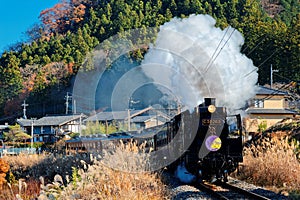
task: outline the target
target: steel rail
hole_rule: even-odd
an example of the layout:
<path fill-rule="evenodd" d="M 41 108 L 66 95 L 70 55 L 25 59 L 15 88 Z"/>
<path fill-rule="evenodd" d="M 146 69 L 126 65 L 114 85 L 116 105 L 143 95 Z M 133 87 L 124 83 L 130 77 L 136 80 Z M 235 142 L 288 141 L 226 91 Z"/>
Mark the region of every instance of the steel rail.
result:
<path fill-rule="evenodd" d="M 227 183 L 221 182 L 223 183 L 217 183 L 217 185 L 227 189 L 237 191 L 237 192 L 245 195 L 250 197 L 251 198 L 259 200 L 272 200 L 266 197 L 250 191 L 244 189 Z"/>
<path fill-rule="evenodd" d="M 224 200 L 231 200 L 233 195 L 231 192 L 231 197 L 229 197 L 225 194 L 229 194 L 230 192 L 231 191 L 235 193 L 237 194 L 235 195 L 241 195 L 245 197 L 250 197 L 245 199 L 265 200 L 271 200 L 271 199 L 266 197 L 252 192 L 244 189 L 227 183 L 221 182 L 217 182 L 211 185 L 204 182 L 202 182 L 197 184 L 196 183 L 195 187 L 200 190 L 207 193 L 213 197 L 217 199 Z M 213 187 L 216 186 L 217 186 L 227 190 L 229 191 L 225 193 L 224 192 L 218 191 Z"/>
<path fill-rule="evenodd" d="M 212 187 L 213 186 L 210 186 L 204 183 L 200 183 L 196 185 L 196 188 L 209 194 L 218 199 L 223 200 L 230 200 L 230 199 L 214 190 Z"/>

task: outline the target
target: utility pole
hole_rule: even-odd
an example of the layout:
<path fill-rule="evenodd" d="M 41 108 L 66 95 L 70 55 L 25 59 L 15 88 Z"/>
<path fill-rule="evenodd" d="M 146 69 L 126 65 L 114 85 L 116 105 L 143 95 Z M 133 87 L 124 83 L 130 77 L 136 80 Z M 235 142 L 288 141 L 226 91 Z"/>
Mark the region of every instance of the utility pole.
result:
<path fill-rule="evenodd" d="M 33 147 L 33 133 L 34 123 L 34 119 L 32 119 L 31 124 L 31 150 Z"/>
<path fill-rule="evenodd" d="M 26 103 L 25 99 L 22 105 L 23 107 L 23 118 L 26 119 L 27 119 L 26 112 L 26 107 L 29 105 L 27 104 Z"/>
<path fill-rule="evenodd" d="M 65 95 L 66 100 L 66 104 L 65 102 L 66 106 L 66 114 L 68 114 L 69 104 L 69 100 L 71 97 L 70 95 L 69 97 L 69 92 L 68 91 L 66 97 Z"/>
<path fill-rule="evenodd" d="M 271 63 L 270 72 L 270 87 L 272 90 L 273 80 L 273 72 L 279 72 L 279 70 L 273 70 L 272 65 Z"/>
<path fill-rule="evenodd" d="M 77 110 L 76 112 L 76 101 L 77 100 L 73 99 L 73 107 L 72 111 L 73 109 L 73 114 L 76 114 Z"/>
<path fill-rule="evenodd" d="M 82 114 L 80 114 L 79 128 L 79 135 L 81 138 L 82 131 L 81 126 L 82 128 Z"/>
<path fill-rule="evenodd" d="M 128 131 L 130 131 L 130 122 L 131 124 L 130 119 L 130 109 L 127 109 L 128 119 Z"/>

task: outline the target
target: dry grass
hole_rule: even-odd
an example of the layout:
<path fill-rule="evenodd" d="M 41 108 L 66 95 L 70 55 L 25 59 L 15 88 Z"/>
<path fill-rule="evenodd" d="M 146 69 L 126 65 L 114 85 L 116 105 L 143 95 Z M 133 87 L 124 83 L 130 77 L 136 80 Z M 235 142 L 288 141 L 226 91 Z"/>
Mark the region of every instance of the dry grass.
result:
<path fill-rule="evenodd" d="M 71 178 L 65 187 L 62 187 L 62 177 L 55 177 L 59 181 L 45 187 L 40 197 L 41 199 L 45 199 L 52 195 L 53 195 L 58 199 L 84 199 L 88 200 L 93 199 L 135 199 L 139 200 L 146 199 L 165 199 L 167 195 L 166 189 L 157 173 L 147 172 L 148 165 L 147 158 L 147 154 L 144 153 L 144 145 L 139 146 L 134 143 L 126 143 L 128 144 L 121 143 L 118 147 L 113 150 L 107 151 L 104 153 L 103 157 L 95 157 L 91 155 L 93 163 L 93 165 L 89 165 L 85 164 L 84 168 L 79 170 L 73 169 L 72 177 Z M 53 186 L 57 191 L 48 193 L 50 187 L 53 191 Z"/>
<path fill-rule="evenodd" d="M 84 173 L 81 169 L 78 173 L 78 181 L 71 181 L 63 190 L 59 195 L 59 199 L 71 199 L 75 197 L 78 199 L 84 199 L 88 200 L 95 199 L 135 199 L 139 200 L 146 199 L 164 199 L 165 193 L 165 188 L 161 181 L 155 174 L 151 173 L 134 173 L 124 172 L 110 168 L 104 165 L 101 161 L 97 161 L 94 165 L 89 166 L 87 171 Z"/>
<path fill-rule="evenodd" d="M 126 144 L 121 143 L 120 146 L 112 151 L 106 151 L 103 156 L 96 155 L 84 156 L 80 155 L 55 157 L 51 155 L 21 155 L 14 157 L 6 157 L 4 158 L 11 166 L 9 181 L 11 183 L 5 185 L 0 195 L 0 199 L 12 200 L 18 197 L 24 200 L 37 199 L 88 199 L 165 199 L 167 195 L 165 187 L 157 173 L 146 172 L 148 162 L 147 159 L 147 154 L 138 154 L 143 151 L 143 145 L 139 146 L 133 143 Z"/>
<path fill-rule="evenodd" d="M 17 173 L 20 172 L 28 170 L 32 167 L 37 165 L 43 162 L 48 156 L 45 154 L 39 154 L 41 155 L 35 154 L 30 155 L 28 154 L 20 154 L 16 156 L 4 156 L 3 159 L 4 160 L 11 166 L 11 171 L 13 171 Z"/>
<path fill-rule="evenodd" d="M 72 167 L 80 168 L 84 167 L 80 160 L 83 160 L 88 163 L 91 163 L 88 156 L 81 154 L 71 156 L 61 155 L 57 155 L 55 156 L 50 154 L 32 155 L 21 154 L 17 156 L 11 156 L 3 157 L 3 159 L 7 161 L 11 167 L 11 171 L 16 179 L 27 179 L 30 177 L 38 181 L 40 176 L 45 178 L 46 183 L 51 182 L 56 174 L 60 174 L 64 177 L 72 174 Z"/>
<path fill-rule="evenodd" d="M 36 180 L 30 179 L 25 182 L 25 180 L 23 179 L 19 179 L 19 181 L 14 182 L 5 184 L 2 189 L 0 195 L 0 199 L 10 200 L 14 200 L 18 199 L 27 200 L 37 199 L 40 193 L 40 182 Z"/>
<path fill-rule="evenodd" d="M 146 153 L 145 148 L 146 143 L 141 144 L 139 145 L 132 141 L 127 142 L 126 144 L 121 141 L 120 142 L 117 148 L 109 149 L 104 150 L 101 162 L 105 165 L 116 170 L 128 172 L 135 172 L 133 173 L 149 171 L 150 169 L 150 157 L 151 149 L 150 152 Z"/>
<path fill-rule="evenodd" d="M 252 145 L 245 149 L 244 162 L 242 167 L 238 176 L 241 179 L 246 180 L 258 185 L 265 186 L 280 188 L 284 190 L 290 190 L 288 191 L 296 190 L 300 191 L 300 164 L 296 157 L 295 153 L 295 149 L 299 148 L 299 143 L 292 143 L 287 140 L 289 139 L 280 139 L 275 137 L 271 139 L 267 138 L 263 139 L 259 146 Z"/>

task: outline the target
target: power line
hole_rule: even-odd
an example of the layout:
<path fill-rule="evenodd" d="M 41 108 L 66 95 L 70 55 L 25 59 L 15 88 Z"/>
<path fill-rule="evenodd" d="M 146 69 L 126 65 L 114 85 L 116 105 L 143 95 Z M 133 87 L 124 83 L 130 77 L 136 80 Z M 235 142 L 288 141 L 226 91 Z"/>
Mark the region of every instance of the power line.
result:
<path fill-rule="evenodd" d="M 215 52 L 211 58 L 210 60 L 213 60 L 207 64 L 211 63 L 210 64 L 209 66 L 208 64 L 205 70 L 205 72 L 207 72 L 209 68 L 210 68 L 221 52 L 224 48 L 225 46 L 232 36 L 236 29 L 233 29 L 233 30 L 230 35 L 221 48 L 215 57 L 214 59 L 213 57 L 219 47 L 219 45 L 218 46 L 215 51 Z M 224 37 L 225 37 L 226 34 L 229 28 L 228 28 L 224 35 L 219 44 L 222 42 Z"/>
<path fill-rule="evenodd" d="M 273 55 L 279 51 L 279 49 L 277 49 L 277 50 L 273 52 L 270 56 L 263 61 L 257 68 L 261 67 L 264 63 L 270 59 Z M 254 69 L 248 73 L 243 76 L 243 78 L 247 77 L 248 76 L 254 72 L 258 70 L 256 68 Z"/>
<path fill-rule="evenodd" d="M 209 65 L 210 64 L 218 49 L 221 44 L 221 43 L 225 37 L 229 29 L 229 27 L 228 27 L 225 32 L 217 47 L 214 52 L 210 59 L 205 68 L 205 72 L 206 70 L 207 72 Z"/>
<path fill-rule="evenodd" d="M 249 56 L 261 43 L 262 45 L 262 43 L 265 39 L 267 36 L 266 34 L 265 37 L 261 39 L 260 39 L 259 43 L 248 52 L 247 56 Z M 247 47 L 241 52 L 244 53 L 247 48 L 248 50 L 248 47 Z"/>
<path fill-rule="evenodd" d="M 263 98 L 259 99 L 260 100 L 267 100 L 271 98 L 275 95 L 279 93 L 280 92 L 282 92 L 279 90 L 285 89 L 291 85 L 292 83 L 293 82 L 286 84 L 285 84 L 279 88 L 275 90 L 274 91 L 273 93 Z"/>

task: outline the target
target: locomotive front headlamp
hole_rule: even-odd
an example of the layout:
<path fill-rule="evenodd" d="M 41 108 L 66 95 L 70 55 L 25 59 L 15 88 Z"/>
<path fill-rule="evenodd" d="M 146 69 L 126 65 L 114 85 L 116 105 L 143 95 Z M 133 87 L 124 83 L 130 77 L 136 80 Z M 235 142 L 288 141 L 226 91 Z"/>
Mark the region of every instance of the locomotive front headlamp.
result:
<path fill-rule="evenodd" d="M 208 106 L 208 110 L 210 113 L 214 113 L 216 111 L 216 107 L 214 105 L 210 105 Z"/>

